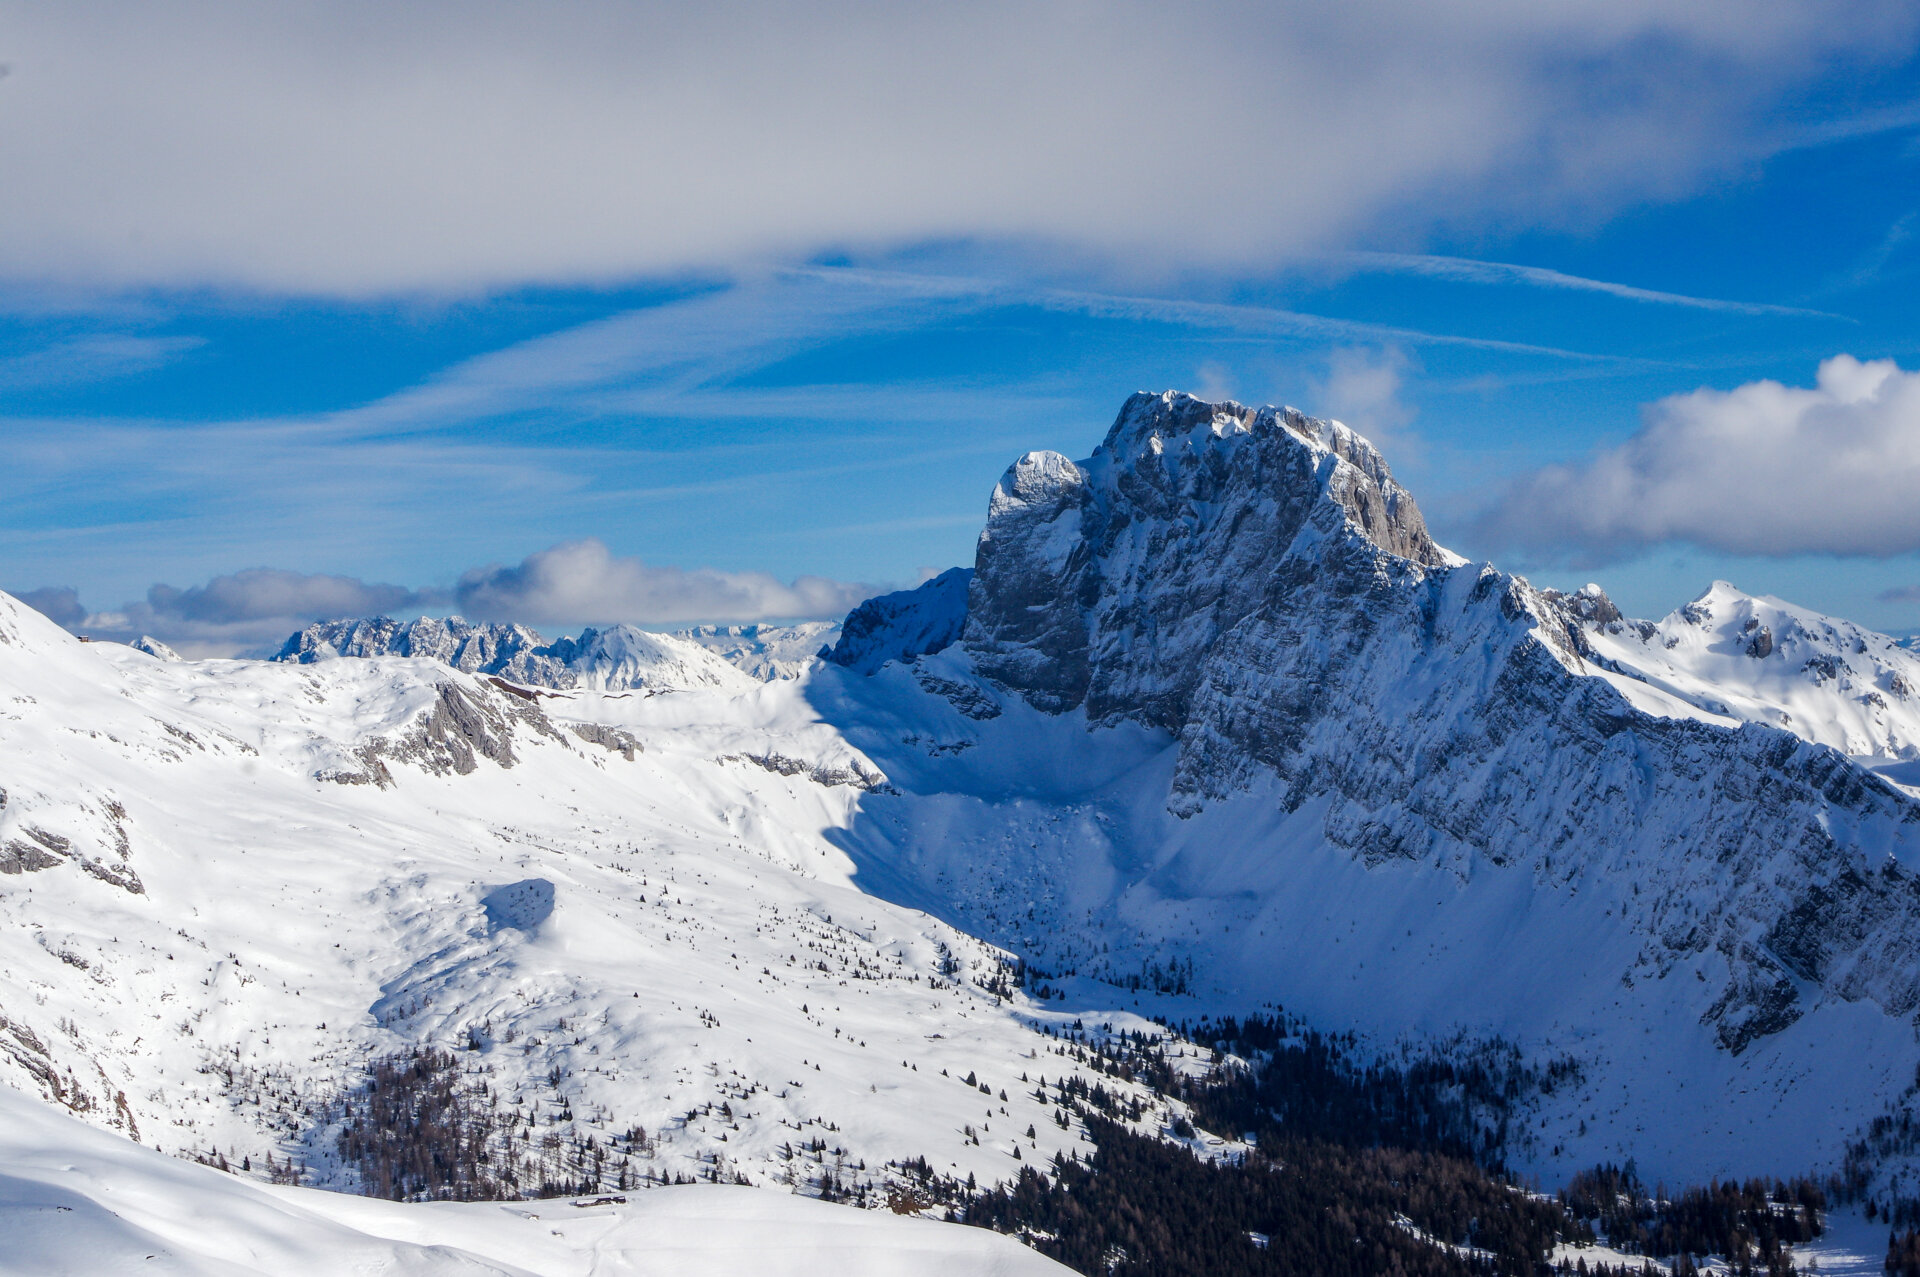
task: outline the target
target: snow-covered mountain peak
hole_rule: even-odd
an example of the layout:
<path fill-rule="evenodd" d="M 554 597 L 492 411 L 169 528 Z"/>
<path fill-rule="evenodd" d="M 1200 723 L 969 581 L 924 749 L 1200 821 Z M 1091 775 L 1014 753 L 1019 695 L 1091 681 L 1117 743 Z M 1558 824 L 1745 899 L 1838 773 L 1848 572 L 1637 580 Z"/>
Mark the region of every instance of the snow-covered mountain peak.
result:
<path fill-rule="evenodd" d="M 1657 622 L 1593 618 L 1589 638 L 1597 653 L 1612 667 L 1678 699 L 1709 720 L 1765 723 L 1853 755 L 1902 760 L 1920 759 L 1920 658 L 1887 635 L 1768 596 L 1749 595 L 1726 581 L 1715 581 L 1704 593 Z"/>
<path fill-rule="evenodd" d="M 764 623 L 698 626 L 675 632 L 675 636 L 696 643 L 756 679 L 764 681 L 799 678 L 825 650 L 831 649 L 840 637 L 841 625 L 834 621 L 807 621 L 784 626 Z"/>
<path fill-rule="evenodd" d="M 1232 458 L 1245 449 L 1285 451 L 1287 442 L 1305 446 L 1314 462 L 1303 474 L 1289 474 L 1258 466 L 1241 477 L 1311 484 L 1344 509 L 1357 530 L 1387 552 L 1436 567 L 1454 559 L 1432 541 L 1414 499 L 1393 478 L 1384 457 L 1370 441 L 1340 422 L 1310 417 L 1293 408 L 1270 405 L 1256 409 L 1231 401 L 1210 402 L 1181 392 L 1169 391 L 1158 394 L 1138 393 L 1128 399 L 1089 465 L 1113 464 L 1134 473 L 1202 467 L 1216 472 L 1234 465 Z"/>
<path fill-rule="evenodd" d="M 149 635 L 144 634 L 127 645 L 135 650 L 164 661 L 174 662 L 182 659 L 172 647 Z"/>
<path fill-rule="evenodd" d="M 588 629 L 572 642 L 568 663 L 580 686 L 612 692 L 632 690 L 661 691 L 706 690 L 745 692 L 759 686 L 759 682 L 700 644 L 684 638 L 644 630 L 628 623 L 601 630 Z"/>
<path fill-rule="evenodd" d="M 1093 457 L 1077 464 L 1056 453 L 1027 453 L 1007 471 L 991 500 L 970 589 L 965 643 L 981 673 L 1016 690 L 1042 710 L 1086 709 L 1099 721 L 1128 718 L 1177 731 L 1209 648 L 1243 619 L 1262 610 L 1297 606 L 1296 592 L 1320 590 L 1331 580 L 1363 593 L 1377 579 L 1414 578 L 1461 562 L 1432 542 L 1413 498 L 1396 484 L 1375 447 L 1349 429 L 1278 407 L 1250 408 L 1171 392 L 1131 396 Z"/>

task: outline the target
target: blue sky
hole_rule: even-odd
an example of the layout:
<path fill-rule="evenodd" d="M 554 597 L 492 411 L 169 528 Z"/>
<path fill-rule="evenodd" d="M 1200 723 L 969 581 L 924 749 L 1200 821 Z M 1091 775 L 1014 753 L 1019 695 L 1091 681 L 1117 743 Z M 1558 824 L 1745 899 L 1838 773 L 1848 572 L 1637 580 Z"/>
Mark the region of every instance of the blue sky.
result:
<path fill-rule="evenodd" d="M 514 616 L 553 629 L 616 619 L 658 624 L 815 614 L 970 558 L 989 488 L 1030 447 L 1087 455 L 1129 391 L 1172 387 L 1341 417 L 1378 441 L 1445 544 L 1555 585 L 1599 580 L 1631 614 L 1660 615 L 1719 577 L 1900 633 L 1920 623 L 1920 236 L 1920 81 L 1912 6 L 1710 6 L 1678 19 L 1658 7 L 1462 7 L 1442 32 L 1390 4 L 1343 26 L 1306 10 L 1221 6 L 1172 29 L 1154 9 L 1061 7 L 1046 23 L 987 8 L 936 30 L 866 10 L 802 25 L 746 5 L 772 35 L 719 34 L 641 5 L 582 5 L 560 29 L 523 30 L 503 8 L 446 36 L 454 11 L 425 4 L 276 23 L 226 5 L 126 11 L 114 29 L 0 4 L 0 162 L 21 177 L 0 200 L 1 582 L 79 629 L 149 628 L 198 652 L 249 650 L 308 617 L 345 610 L 457 606 L 481 582 L 543 579 Z M 715 97 L 677 68 L 717 63 L 761 91 Z M 603 50 L 649 51 L 646 76 Z M 862 93 L 826 72 L 851 58 Z"/>

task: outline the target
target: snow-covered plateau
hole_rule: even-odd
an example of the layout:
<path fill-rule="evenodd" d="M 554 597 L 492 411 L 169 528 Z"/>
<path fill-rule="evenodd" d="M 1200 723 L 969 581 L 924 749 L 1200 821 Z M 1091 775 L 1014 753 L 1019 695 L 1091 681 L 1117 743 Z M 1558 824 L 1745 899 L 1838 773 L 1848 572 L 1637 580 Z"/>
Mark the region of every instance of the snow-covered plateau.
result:
<path fill-rule="evenodd" d="M 1041 1087 L 1079 1077 L 1137 1101 L 1139 1131 L 1184 1128 L 1181 1105 L 1068 1051 L 1065 1035 L 1166 1034 L 1157 1023 L 1280 1006 L 1385 1055 L 1501 1042 L 1569 1082 L 1519 1097 L 1506 1160 L 1551 1186 L 1575 1169 L 1633 1156 L 1648 1179 L 1833 1171 L 1871 1120 L 1912 1106 L 1920 1040 L 1920 659 L 1883 636 L 1722 585 L 1658 624 L 1626 620 L 1596 588 L 1564 596 L 1441 549 L 1373 446 L 1337 423 L 1172 394 L 1134 396 L 1090 459 L 1028 453 L 994 489 L 975 565 L 859 608 L 839 632 L 651 634 L 625 625 L 550 644 L 528 630 L 382 618 L 310 626 L 274 661 L 201 661 L 76 638 L 0 595 L 0 1077 L 70 1117 L 5 1098 L 0 1215 L 55 1256 L 61 1204 L 134 1250 L 165 1244 L 182 1271 L 287 1270 L 252 1232 L 383 1256 L 373 1271 L 653 1271 L 590 1265 L 642 1237 L 746 1245 L 782 1232 L 852 1255 L 951 1243 L 939 1271 L 1017 1272 L 1042 1260 L 978 1231 L 777 1200 L 792 1190 L 885 1204 L 907 1159 L 987 1185 L 1085 1146 L 1085 1127 Z M 483 1087 L 523 1183 L 625 1197 L 599 1206 L 389 1205 L 287 1187 L 371 1188 L 342 1139 L 373 1062 L 423 1048 L 449 1052 L 464 1086 Z M 1874 1192 L 1913 1194 L 1912 1149 L 1884 1145 L 1871 1158 Z M 174 1198 L 227 1230 L 162 1227 Z"/>

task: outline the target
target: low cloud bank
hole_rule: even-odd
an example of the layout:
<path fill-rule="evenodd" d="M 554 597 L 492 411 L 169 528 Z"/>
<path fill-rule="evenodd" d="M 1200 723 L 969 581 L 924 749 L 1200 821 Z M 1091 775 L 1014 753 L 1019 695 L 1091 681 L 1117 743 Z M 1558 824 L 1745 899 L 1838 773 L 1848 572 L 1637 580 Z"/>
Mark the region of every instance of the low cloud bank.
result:
<path fill-rule="evenodd" d="M 48 587 L 16 592 L 15 597 L 72 632 L 121 642 L 152 634 L 190 658 L 255 653 L 278 646 L 290 633 L 315 620 L 381 614 L 407 614 L 451 608 L 471 618 L 563 627 L 628 622 L 644 625 L 748 622 L 775 619 L 837 619 L 876 588 L 805 575 L 787 584 L 768 574 L 659 566 L 612 554 L 602 542 L 592 539 L 553 546 L 510 566 L 491 565 L 466 571 L 452 590 L 367 582 L 346 576 L 254 567 L 186 588 L 156 583 L 142 599 L 111 610 L 89 611 L 73 587 Z"/>
<path fill-rule="evenodd" d="M 873 593 L 873 588 L 805 575 L 788 584 L 762 572 L 729 572 L 650 565 L 637 558 L 615 557 L 601 541 L 591 539 L 563 544 L 531 555 L 515 566 L 489 566 L 464 573 L 452 595 L 461 613 L 473 618 L 562 624 L 631 621 L 638 623 L 745 622 L 771 618 L 836 618 Z"/>

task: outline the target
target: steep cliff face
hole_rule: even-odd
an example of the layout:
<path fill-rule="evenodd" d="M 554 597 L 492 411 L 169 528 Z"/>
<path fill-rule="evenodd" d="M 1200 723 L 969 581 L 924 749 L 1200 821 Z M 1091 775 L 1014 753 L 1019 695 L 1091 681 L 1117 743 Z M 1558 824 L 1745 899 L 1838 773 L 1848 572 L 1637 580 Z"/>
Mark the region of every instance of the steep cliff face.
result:
<path fill-rule="evenodd" d="M 869 675 L 891 661 L 910 661 L 919 656 L 942 651 L 959 637 L 966 620 L 970 571 L 954 567 L 911 590 L 899 591 L 866 600 L 846 616 L 835 644 L 823 655 L 829 662 Z"/>
<path fill-rule="evenodd" d="M 1266 607 L 1284 607 L 1295 585 L 1296 547 L 1332 541 L 1352 557 L 1346 578 L 1415 577 L 1450 560 L 1429 536 L 1414 501 L 1395 483 L 1374 447 L 1342 426 L 1307 418 L 1292 410 L 1209 403 L 1171 392 L 1129 398 L 1100 448 L 1083 464 L 1053 453 L 1028 453 L 1009 470 L 992 496 L 970 593 L 965 641 L 978 669 L 1048 710 L 1085 707 L 1096 722 L 1126 718 L 1174 729 L 1184 722 L 1206 652 L 1240 621 Z"/>
<path fill-rule="evenodd" d="M 1372 446 L 1335 423 L 1170 394 L 1129 399 L 1102 446 L 1084 463 L 1041 452 L 1019 460 L 994 492 L 972 586 L 965 644 L 976 670 L 1049 713 L 1083 708 L 1091 724 L 1130 721 L 1172 732 L 1179 746 L 1166 807 L 1181 818 L 1247 794 L 1270 796 L 1292 842 L 1304 835 L 1368 865 L 1424 866 L 1469 884 L 1488 875 L 1526 874 L 1546 892 L 1572 892 L 1597 876 L 1633 885 L 1639 956 L 1622 978 L 1660 977 L 1688 962 L 1711 988 L 1699 1017 L 1728 1052 L 1788 1027 L 1815 1001 L 1868 999 L 1896 1017 L 1919 1010 L 1920 803 L 1832 749 L 1771 726 L 1720 719 L 1595 650 L 1596 635 L 1619 648 L 1626 623 L 1597 590 L 1565 597 L 1443 551 Z"/>

